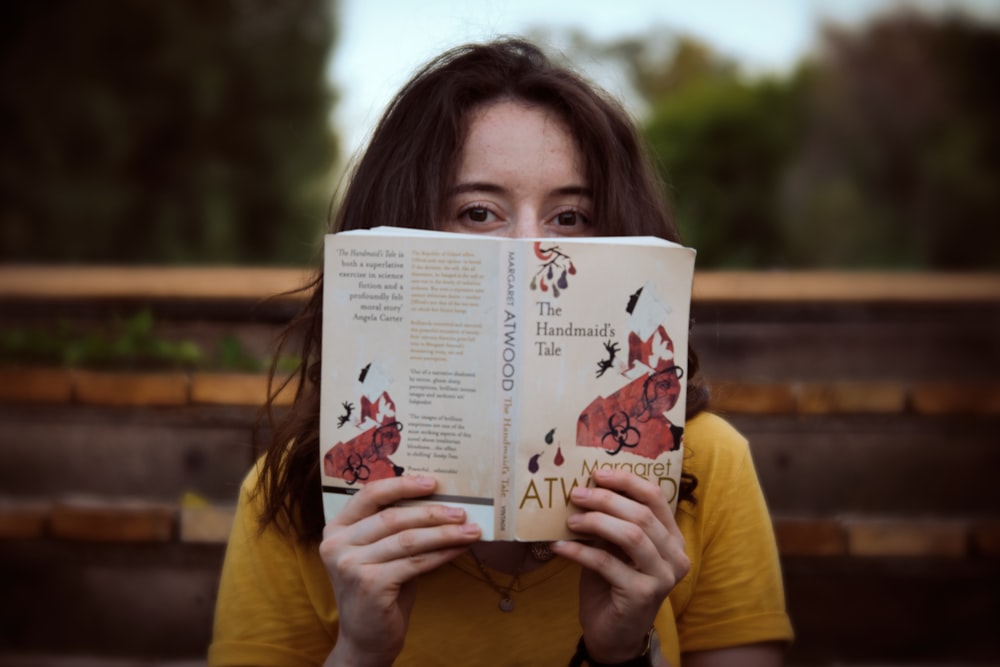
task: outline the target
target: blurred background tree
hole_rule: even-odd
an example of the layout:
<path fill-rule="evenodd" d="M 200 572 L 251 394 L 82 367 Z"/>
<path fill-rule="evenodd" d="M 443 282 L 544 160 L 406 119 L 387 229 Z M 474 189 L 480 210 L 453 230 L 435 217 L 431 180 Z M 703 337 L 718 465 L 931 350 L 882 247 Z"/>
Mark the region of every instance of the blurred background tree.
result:
<path fill-rule="evenodd" d="M 783 75 L 751 76 L 705 44 L 663 28 L 635 37 L 602 44 L 576 32 L 563 39 L 568 60 L 586 63 L 610 57 L 620 64 L 645 107 L 641 122 L 668 189 L 685 242 L 698 248 L 701 268 L 840 267 L 959 269 L 1000 269 L 1000 90 L 993 81 L 992 63 L 1000 62 L 1000 27 L 955 14 L 933 17 L 911 11 L 896 11 L 855 29 L 828 25 L 815 55 Z"/>
<path fill-rule="evenodd" d="M 743 78 L 700 45 L 682 42 L 655 77 L 641 70 L 642 59 L 634 61 L 635 80 L 655 83 L 640 89 L 653 106 L 645 127 L 676 204 L 678 220 L 687 241 L 698 248 L 701 267 L 899 267 L 939 269 L 1000 268 L 1000 91 L 994 84 L 991 63 L 1000 62 L 1000 29 L 956 16 L 934 19 L 910 11 L 884 16 L 857 31 L 828 26 L 819 54 L 784 78 Z"/>
<path fill-rule="evenodd" d="M 0 13 L 0 261 L 300 264 L 314 260 L 334 187 L 338 145 L 329 121 L 334 98 L 325 72 L 335 44 L 335 3 L 331 0 L 235 0 L 226 3 L 9 0 Z M 854 28 L 828 26 L 813 55 L 782 74 L 749 74 L 706 44 L 664 28 L 605 43 L 581 33 L 539 29 L 534 36 L 543 42 L 564 43 L 566 58 L 581 67 L 612 65 L 618 80 L 626 80 L 687 242 L 698 248 L 700 268 L 837 267 L 960 269 L 1000 269 L 1000 94 L 990 69 L 1000 54 L 998 23 L 954 15 L 896 11 Z"/>
<path fill-rule="evenodd" d="M 762 267 L 782 263 L 784 253 L 779 196 L 784 170 L 801 137 L 803 120 L 802 98 L 806 76 L 804 71 L 791 77 L 743 80 L 733 65 L 717 58 L 705 46 L 683 39 L 660 77 L 642 77 L 657 84 L 644 92 L 652 107 L 644 128 L 675 206 L 677 219 L 685 241 L 698 249 L 700 266 Z"/>
<path fill-rule="evenodd" d="M 857 32 L 832 27 L 827 30 L 815 81 L 810 91 L 808 120 L 787 172 L 782 195 L 782 217 L 789 264 L 801 266 L 890 266 L 945 268 L 1000 268 L 1000 93 L 992 68 L 1000 59 L 1000 30 L 997 25 L 977 23 L 957 15 L 936 20 L 906 11 L 881 18 Z"/>
<path fill-rule="evenodd" d="M 302 263 L 314 257 L 332 189 L 328 180 L 338 150 L 328 119 L 333 98 L 324 73 L 335 34 L 331 0 L 133 2 L 53 0 L 7 0 L 0 10 L 0 255 L 4 261 L 115 263 Z"/>

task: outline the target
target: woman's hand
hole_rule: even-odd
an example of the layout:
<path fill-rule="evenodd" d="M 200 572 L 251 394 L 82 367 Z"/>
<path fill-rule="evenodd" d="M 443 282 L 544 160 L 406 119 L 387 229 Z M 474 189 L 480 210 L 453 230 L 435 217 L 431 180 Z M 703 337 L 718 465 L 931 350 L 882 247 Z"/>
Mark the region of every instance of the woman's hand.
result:
<path fill-rule="evenodd" d="M 371 482 L 355 494 L 337 516 L 325 526 L 320 554 L 332 582 L 340 619 L 339 636 L 327 664 L 390 665 L 402 648 L 414 599 L 413 581 L 418 575 L 432 570 L 455 558 L 481 537 L 480 526 L 466 523 L 465 510 L 439 505 L 392 507 L 397 501 L 429 495 L 437 485 L 434 479 L 420 476 L 404 476 Z"/>
<path fill-rule="evenodd" d="M 571 497 L 573 503 L 583 511 L 569 516 L 568 525 L 573 531 L 598 538 L 593 542 L 559 541 L 551 545 L 554 552 L 583 566 L 580 585 L 580 619 L 588 652 L 598 662 L 616 663 L 633 658 L 641 653 L 647 633 L 667 595 L 691 567 L 684 549 L 684 541 L 662 490 L 653 483 L 627 472 L 612 470 L 596 470 L 593 476 L 596 488 L 575 487 Z"/>

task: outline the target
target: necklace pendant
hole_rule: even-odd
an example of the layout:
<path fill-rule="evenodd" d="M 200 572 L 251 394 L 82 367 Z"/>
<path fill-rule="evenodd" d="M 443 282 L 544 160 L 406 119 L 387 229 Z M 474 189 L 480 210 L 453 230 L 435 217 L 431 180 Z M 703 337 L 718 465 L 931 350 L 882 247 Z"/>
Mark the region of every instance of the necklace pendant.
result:
<path fill-rule="evenodd" d="M 510 612 L 514 610 L 514 603 L 512 599 L 508 596 L 501 599 L 498 606 L 501 611 L 506 612 Z"/>
<path fill-rule="evenodd" d="M 550 542 L 531 542 L 529 545 L 529 551 L 534 559 L 542 563 L 545 563 L 553 559 L 555 555 L 549 546 Z"/>

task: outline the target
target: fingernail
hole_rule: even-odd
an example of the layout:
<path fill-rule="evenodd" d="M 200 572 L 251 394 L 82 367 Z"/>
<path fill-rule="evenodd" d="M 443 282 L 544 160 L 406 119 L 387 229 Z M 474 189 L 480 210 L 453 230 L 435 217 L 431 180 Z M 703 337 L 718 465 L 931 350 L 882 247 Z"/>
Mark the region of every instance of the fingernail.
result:
<path fill-rule="evenodd" d="M 593 472 L 594 478 L 600 480 L 606 480 L 610 479 L 612 474 L 609 470 L 603 469 L 598 469 Z"/>
<path fill-rule="evenodd" d="M 454 507 L 446 507 L 444 510 L 445 514 L 450 518 L 457 519 L 463 518 L 465 516 L 465 512 L 462 508 Z"/>
<path fill-rule="evenodd" d="M 466 523 L 461 526 L 461 529 L 464 534 L 473 535 L 477 535 L 481 533 L 481 529 L 478 524 L 472 523 Z"/>
<path fill-rule="evenodd" d="M 571 514 L 567 519 L 567 525 L 572 528 L 581 524 L 582 520 L 582 516 L 579 514 Z"/>
<path fill-rule="evenodd" d="M 585 499 L 591 496 L 591 489 L 584 487 L 577 487 L 572 490 L 572 496 L 577 499 Z"/>
<path fill-rule="evenodd" d="M 435 480 L 433 478 L 421 475 L 415 477 L 415 479 L 418 485 L 425 488 L 433 488 L 435 484 Z"/>

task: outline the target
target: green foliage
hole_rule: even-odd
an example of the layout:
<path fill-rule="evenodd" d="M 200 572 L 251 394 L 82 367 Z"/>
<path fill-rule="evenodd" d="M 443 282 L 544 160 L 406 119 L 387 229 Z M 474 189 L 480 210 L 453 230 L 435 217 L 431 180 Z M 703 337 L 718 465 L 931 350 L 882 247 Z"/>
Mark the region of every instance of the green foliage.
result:
<path fill-rule="evenodd" d="M 735 64 L 719 57 L 705 44 L 687 36 L 677 36 L 668 58 L 658 57 L 654 45 L 660 40 L 654 31 L 644 40 L 631 39 L 620 42 L 607 49 L 608 54 L 622 59 L 637 91 L 646 99 L 654 103 L 673 93 L 682 91 L 689 86 L 703 86 L 712 82 L 725 84 L 733 81 L 739 75 Z"/>
<path fill-rule="evenodd" d="M 254 357 L 247 352 L 239 338 L 231 334 L 226 334 L 219 339 L 218 344 L 221 365 L 225 368 L 250 372 L 259 372 L 264 367 L 260 360 Z"/>
<path fill-rule="evenodd" d="M 684 240 L 699 249 L 699 267 L 901 267 L 935 269 L 1000 269 L 1000 123 L 1000 92 L 989 64 L 1000 59 L 1000 26 L 960 17 L 933 18 L 905 11 L 882 16 L 868 25 L 851 29 L 828 28 L 818 55 L 786 75 L 767 78 L 747 76 L 704 44 L 660 30 L 611 44 L 596 44 L 577 34 L 572 39 L 577 62 L 604 56 L 616 57 L 648 108 L 643 128 L 669 189 Z"/>
<path fill-rule="evenodd" d="M 237 372 L 257 373 L 266 370 L 267 364 L 249 353 L 237 336 L 230 334 L 220 336 L 213 349 L 206 352 L 201 344 L 188 340 L 172 340 L 160 335 L 150 310 L 144 309 L 125 319 L 117 318 L 106 326 L 86 329 L 63 320 L 50 328 L 11 328 L 0 331 L 0 363 L 6 364 L 78 367 L 97 369 L 140 370 L 157 369 L 195 370 L 214 369 Z M 288 372 L 297 366 L 297 358 L 283 357 L 278 359 L 278 371 Z"/>
<path fill-rule="evenodd" d="M 1000 26 L 978 25 L 961 18 L 930 19 L 917 14 L 905 13 L 882 18 L 858 32 L 828 29 L 824 58 L 810 93 L 812 108 L 802 142 L 788 168 L 782 220 L 791 262 L 798 265 L 843 266 L 893 266 L 948 269 L 1000 268 L 1000 189 L 1000 130 L 1000 96 L 989 64 L 1000 57 Z"/>
<path fill-rule="evenodd" d="M 246 263 L 300 263 L 313 259 L 327 209 L 328 188 L 325 183 L 337 150 L 327 122 L 331 99 L 324 73 L 334 32 L 331 0 L 284 0 L 279 3 L 179 0 L 172 2 L 95 2 L 11 0 L 0 9 L 0 114 L 6 137 L 0 144 L 0 260 L 73 262 Z"/>
<path fill-rule="evenodd" d="M 658 100 L 644 131 L 672 194 L 678 224 L 685 242 L 698 248 L 700 266 L 752 267 L 773 265 L 782 259 L 778 192 L 784 164 L 795 145 L 801 123 L 795 97 L 796 87 L 790 82 L 768 81 L 745 83 L 737 78 L 713 78 L 694 80 Z"/>
<path fill-rule="evenodd" d="M 172 341 L 159 337 L 155 332 L 152 314 L 146 309 L 127 319 L 114 321 L 108 331 L 99 330 L 81 331 L 65 321 L 60 323 L 52 331 L 44 329 L 31 330 L 11 329 L 0 334 L 0 357 L 6 363 L 55 364 L 73 367 L 106 368 L 191 368 L 204 365 L 207 360 L 199 345 L 189 341 Z"/>

